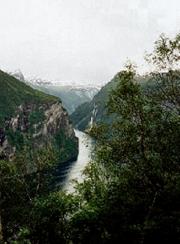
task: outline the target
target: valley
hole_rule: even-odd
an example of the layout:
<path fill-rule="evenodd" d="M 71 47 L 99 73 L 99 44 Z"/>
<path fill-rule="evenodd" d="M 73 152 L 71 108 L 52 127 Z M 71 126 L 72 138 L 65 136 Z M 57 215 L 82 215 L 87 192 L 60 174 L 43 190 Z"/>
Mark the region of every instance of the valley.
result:
<path fill-rule="evenodd" d="M 33 88 L 46 93 L 60 98 L 62 102 L 63 105 L 68 112 L 69 114 L 73 113 L 78 106 L 86 102 L 90 102 L 94 96 L 98 93 L 100 87 L 86 84 L 80 84 L 64 82 L 58 81 L 60 82 L 55 82 L 47 81 L 42 79 L 36 78 L 30 79 L 32 78 L 26 79 L 23 74 L 20 70 L 18 70 L 14 72 L 10 72 L 11 75 L 25 83 Z"/>

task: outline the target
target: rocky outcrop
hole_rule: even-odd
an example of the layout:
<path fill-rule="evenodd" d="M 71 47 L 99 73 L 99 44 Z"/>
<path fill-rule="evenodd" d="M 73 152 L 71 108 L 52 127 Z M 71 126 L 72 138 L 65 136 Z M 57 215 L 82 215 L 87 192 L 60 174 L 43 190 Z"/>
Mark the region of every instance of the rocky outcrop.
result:
<path fill-rule="evenodd" d="M 72 125 L 69 121 L 68 115 L 66 111 L 62 106 L 60 102 L 57 101 L 52 103 L 52 102 L 41 104 L 30 103 L 18 106 L 17 110 L 15 114 L 12 118 L 6 119 L 4 128 L 0 128 L 0 157 L 5 158 L 10 160 L 14 158 L 16 154 L 25 144 L 30 143 L 33 150 L 39 149 L 44 147 L 48 145 L 55 148 L 59 156 L 59 161 L 64 161 L 74 159 L 77 157 L 78 151 L 78 141 L 75 135 Z M 63 142 L 69 140 L 74 147 L 72 151 L 67 151 L 70 149 L 64 148 L 62 150 L 67 152 L 61 157 L 61 153 Z M 63 139 L 62 143 L 58 142 L 56 138 L 59 134 L 63 135 Z"/>
<path fill-rule="evenodd" d="M 0 159 L 11 160 L 16 159 L 26 164 L 29 162 L 35 162 L 37 158 L 41 155 L 47 156 L 49 161 L 52 162 L 57 159 L 60 162 L 73 160 L 77 157 L 78 151 L 78 142 L 66 111 L 63 107 L 60 99 L 54 96 L 49 95 L 32 88 L 22 81 L 12 76 L 0 70 Z"/>

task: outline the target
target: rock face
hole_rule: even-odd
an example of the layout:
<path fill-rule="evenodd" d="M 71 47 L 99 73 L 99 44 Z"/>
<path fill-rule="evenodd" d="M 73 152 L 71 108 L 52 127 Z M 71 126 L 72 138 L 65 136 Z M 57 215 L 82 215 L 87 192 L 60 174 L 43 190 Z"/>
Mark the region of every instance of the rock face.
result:
<path fill-rule="evenodd" d="M 4 105 L 3 102 L 3 98 L 0 102 L 0 108 L 2 108 L 0 112 L 0 159 L 7 159 L 11 160 L 19 153 L 23 152 L 24 147 L 28 148 L 28 150 L 35 151 L 41 149 L 51 148 L 56 154 L 60 162 L 73 160 L 77 157 L 78 151 L 78 140 L 75 136 L 73 128 L 66 111 L 63 107 L 60 100 L 57 98 L 38 92 L 12 77 L 4 73 L 0 72 L 0 90 L 4 99 Z M 6 108 L 9 104 L 9 109 Z M 10 97 L 9 94 L 13 94 Z M 13 88 L 16 87 L 16 90 Z"/>
<path fill-rule="evenodd" d="M 72 124 L 70 124 L 67 112 L 65 111 L 60 102 L 54 102 L 56 103 L 38 105 L 32 104 L 20 105 L 16 112 L 16 116 L 11 118 L 5 122 L 5 128 L 0 128 L 0 152 L 1 158 L 5 158 L 12 159 L 15 155 L 17 148 L 22 147 L 28 140 L 32 143 L 32 148 L 36 149 L 38 148 L 42 148 L 47 145 L 56 147 L 58 153 L 62 149 L 60 144 L 59 146 L 56 142 L 56 136 L 63 133 L 63 141 L 70 140 L 73 145 L 74 143 L 74 150 L 66 152 L 66 157 L 59 155 L 59 161 L 64 161 L 76 158 L 77 154 L 77 147 L 78 143 L 73 129 Z"/>
<path fill-rule="evenodd" d="M 70 116 L 71 119 L 73 123 L 74 127 L 82 131 L 83 131 L 90 128 L 93 124 L 97 124 L 103 122 L 111 123 L 112 121 L 112 117 L 108 115 L 107 114 L 107 110 L 106 106 L 108 101 L 110 92 L 114 89 L 117 83 L 118 78 L 117 74 L 112 80 L 103 87 L 101 89 L 93 98 L 90 102 L 85 102 L 87 103 L 82 104 L 78 107 L 76 109 Z"/>

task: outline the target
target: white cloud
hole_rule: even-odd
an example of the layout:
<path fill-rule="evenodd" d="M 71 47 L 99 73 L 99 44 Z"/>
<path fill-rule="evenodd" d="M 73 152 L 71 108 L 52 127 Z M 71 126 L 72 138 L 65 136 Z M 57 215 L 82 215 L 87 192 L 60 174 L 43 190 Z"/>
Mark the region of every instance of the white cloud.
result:
<path fill-rule="evenodd" d="M 180 21 L 180 0 L 90 0 L 86 1 L 82 0 L 30 0 L 26 1 L 22 0 L 0 0 L 0 67 L 4 69 L 13 70 L 19 68 L 24 72 L 26 76 L 35 75 L 49 79 L 84 81 L 96 81 L 94 82 L 108 81 L 122 66 L 127 57 L 141 64 L 144 52 L 152 49 L 153 43 L 162 31 L 171 35 L 179 31 Z"/>

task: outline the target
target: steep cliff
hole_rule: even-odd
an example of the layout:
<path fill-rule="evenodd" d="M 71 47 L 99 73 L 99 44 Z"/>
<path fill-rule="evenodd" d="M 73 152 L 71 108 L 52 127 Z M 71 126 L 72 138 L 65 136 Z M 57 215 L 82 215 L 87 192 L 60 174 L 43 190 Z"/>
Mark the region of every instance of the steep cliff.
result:
<path fill-rule="evenodd" d="M 78 152 L 78 142 L 66 111 L 63 107 L 59 98 L 47 95 L 31 88 L 24 83 L 9 75 L 1 71 L 0 72 L 0 159 L 13 159 L 17 153 L 23 152 L 24 148 L 28 148 L 32 153 L 39 149 L 51 148 L 61 162 L 76 159 Z"/>
<path fill-rule="evenodd" d="M 94 123 L 105 122 L 109 122 L 113 119 L 109 116 L 107 116 L 107 112 L 106 105 L 107 104 L 109 95 L 113 88 L 115 88 L 116 84 L 117 84 L 118 76 L 116 75 L 112 80 L 103 87 L 100 90 L 94 97 L 90 102 L 87 102 L 83 104 L 76 108 L 76 110 L 72 113 L 70 117 L 73 123 L 74 127 L 78 129 L 83 131 L 88 128 Z"/>

